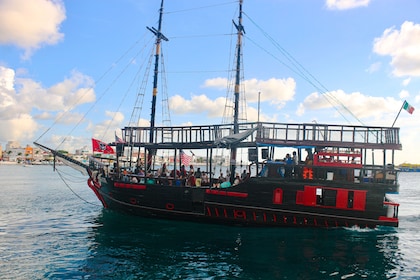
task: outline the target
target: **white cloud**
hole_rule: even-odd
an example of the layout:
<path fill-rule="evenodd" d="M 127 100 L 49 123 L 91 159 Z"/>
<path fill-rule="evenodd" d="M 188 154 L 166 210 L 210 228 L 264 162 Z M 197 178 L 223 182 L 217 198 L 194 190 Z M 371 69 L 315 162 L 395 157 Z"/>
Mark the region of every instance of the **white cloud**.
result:
<path fill-rule="evenodd" d="M 0 44 L 4 44 L 15 45 L 25 50 L 24 59 L 28 59 L 35 50 L 45 45 L 53 45 L 59 42 L 65 36 L 59 30 L 61 23 L 66 19 L 64 4 L 61 0 L 2 0 L 0 3 Z"/>
<path fill-rule="evenodd" d="M 368 73 L 373 73 L 378 71 L 381 67 L 381 62 L 378 62 L 371 64 L 367 70 Z"/>
<path fill-rule="evenodd" d="M 90 139 L 92 138 L 87 138 L 83 137 L 55 135 L 52 135 L 48 138 L 43 139 L 42 144 L 48 147 L 50 147 L 56 149 L 68 151 L 72 153 L 74 153 L 76 149 L 79 149 L 83 147 L 92 140 Z"/>
<path fill-rule="evenodd" d="M 54 85 L 49 88 L 44 88 L 43 85 L 33 80 L 25 78 L 20 78 L 15 81 L 19 86 L 19 91 L 16 95 L 16 99 L 21 106 L 23 105 L 27 108 L 30 107 L 45 111 L 55 111 L 68 110 L 76 107 L 79 105 L 95 101 L 96 97 L 93 88 L 94 84 L 92 79 L 78 72 L 73 71 L 70 77 L 66 78 L 65 80 Z"/>
<path fill-rule="evenodd" d="M 89 77 L 77 72 L 73 72 L 70 77 L 59 83 L 49 88 L 45 88 L 39 83 L 30 79 L 17 77 L 13 69 L 0 66 L 0 124 L 1 126 L 0 141 L 7 141 L 11 139 L 15 139 L 21 141 L 28 141 L 41 126 L 36 121 L 57 118 L 57 122 L 66 124 L 79 122 L 82 118 L 80 114 L 71 110 L 82 104 L 95 101 L 95 94 L 92 89 L 93 83 Z M 35 113 L 37 109 L 40 113 Z"/>
<path fill-rule="evenodd" d="M 391 65 L 393 68 L 393 74 L 398 77 L 405 76 L 420 76 L 420 24 L 415 24 L 409 21 L 405 21 L 401 26 L 400 30 L 398 30 L 393 27 L 386 29 L 380 38 L 375 38 L 374 42 L 373 51 L 378 54 L 384 56 L 391 56 Z"/>
<path fill-rule="evenodd" d="M 105 115 L 108 119 L 104 119 L 101 123 L 93 125 L 92 124 L 88 127 L 88 131 L 90 131 L 93 138 L 96 138 L 106 142 L 111 142 L 115 140 L 115 132 L 120 130 L 124 120 L 124 115 L 120 112 L 105 111 Z"/>
<path fill-rule="evenodd" d="M 286 102 L 292 100 L 295 94 L 296 84 L 295 80 L 291 78 L 285 79 L 278 79 L 273 78 L 266 80 L 260 80 L 254 79 L 243 81 L 243 87 L 246 92 L 246 101 L 249 103 L 256 103 L 258 100 L 258 94 L 260 93 L 260 102 L 268 102 L 278 108 L 282 107 Z M 203 113 L 212 118 L 223 117 L 226 103 L 226 97 L 219 97 L 213 100 L 203 93 L 199 95 L 192 95 L 190 99 L 187 99 L 180 95 L 176 95 L 170 98 L 170 108 L 172 113 L 178 114 Z M 207 79 L 202 87 L 209 88 L 213 88 L 225 91 L 228 83 L 227 79 L 223 78 Z M 256 109 L 248 106 L 246 114 L 248 120 L 257 120 L 258 113 Z M 273 117 L 270 117 L 260 114 L 260 120 L 273 121 Z"/>
<path fill-rule="evenodd" d="M 411 78 L 406 78 L 408 79 L 404 79 L 402 83 L 403 86 L 408 86 L 410 84 L 411 80 Z"/>
<path fill-rule="evenodd" d="M 37 131 L 39 126 L 34 120 L 31 115 L 27 114 L 20 114 L 16 116 L 12 116 L 7 119 L 0 118 L 0 140 L 5 141 L 14 140 L 19 141 L 22 139 L 32 139 Z"/>
<path fill-rule="evenodd" d="M 385 126 L 387 119 L 383 118 L 385 116 L 389 117 L 389 115 L 395 113 L 401 105 L 401 101 L 392 98 L 368 96 L 358 92 L 346 93 L 342 90 L 337 90 L 322 94 L 315 92 L 306 97 L 303 102 L 299 104 L 297 112 L 298 115 L 302 115 L 307 110 L 312 110 L 314 111 L 336 109 L 336 117 L 341 113 L 342 114 L 348 116 L 348 112 L 350 112 L 359 119 L 365 119 L 372 118 L 378 121 L 382 121 Z"/>
<path fill-rule="evenodd" d="M 243 88 L 246 93 L 246 101 L 249 103 L 257 103 L 259 97 L 261 102 L 268 102 L 278 108 L 282 108 L 287 101 L 293 100 L 296 92 L 296 82 L 293 78 L 281 79 L 271 78 L 267 80 L 250 79 L 243 82 Z M 225 98 L 218 98 L 214 100 L 210 100 L 206 95 L 194 96 L 189 101 L 182 97 L 177 95 L 171 99 L 171 109 L 176 113 L 193 113 L 206 111 L 210 117 L 219 117 L 223 115 L 223 108 L 225 108 Z M 228 83 L 227 79 L 223 78 L 207 79 L 202 87 L 213 88 L 225 91 Z M 256 119 L 256 115 L 251 113 L 249 119 Z M 265 119 L 273 119 L 268 117 Z M 247 112 L 249 115 L 250 111 Z"/>
<path fill-rule="evenodd" d="M 291 78 L 283 79 L 278 79 L 272 78 L 264 81 L 255 79 L 247 80 L 244 83 L 245 88 L 247 93 L 247 101 L 252 102 L 258 102 L 258 94 L 260 91 L 260 102 L 270 101 L 272 105 L 273 104 L 278 105 L 282 107 L 286 101 L 293 100 L 295 93 L 296 88 L 296 84 L 295 80 Z"/>
<path fill-rule="evenodd" d="M 326 5 L 328 9 L 344 10 L 356 8 L 361 7 L 365 7 L 369 5 L 370 1 L 371 0 L 326 0 Z"/>
<path fill-rule="evenodd" d="M 6 90 L 14 90 L 14 83 L 15 71 L 12 69 L 0 66 L 0 87 L 4 88 Z"/>
<path fill-rule="evenodd" d="M 410 96 L 409 92 L 407 90 L 403 90 L 399 93 L 399 97 L 402 99 L 406 98 L 406 97 Z"/>
<path fill-rule="evenodd" d="M 206 113 L 208 117 L 222 117 L 223 113 L 225 107 L 226 99 L 221 97 L 212 100 L 202 93 L 201 95 L 193 95 L 190 100 L 186 99 L 180 95 L 176 95 L 170 98 L 170 109 L 172 113 L 178 114 L 183 115 L 181 114 L 198 113 Z"/>

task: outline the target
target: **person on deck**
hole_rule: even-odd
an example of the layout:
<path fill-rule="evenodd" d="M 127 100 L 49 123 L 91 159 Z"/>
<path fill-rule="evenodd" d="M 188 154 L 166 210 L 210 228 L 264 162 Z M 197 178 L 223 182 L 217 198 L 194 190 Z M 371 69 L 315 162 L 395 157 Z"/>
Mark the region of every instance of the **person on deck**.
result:
<path fill-rule="evenodd" d="M 207 172 L 202 172 L 202 180 L 201 184 L 204 186 L 208 186 L 210 182 L 209 181 L 209 177 Z"/>
<path fill-rule="evenodd" d="M 293 160 L 288 152 L 286 155 L 285 161 L 284 159 L 285 163 L 285 177 L 292 177 L 293 164 Z"/>
<path fill-rule="evenodd" d="M 202 177 L 202 173 L 200 169 L 201 168 L 197 168 L 197 170 L 194 174 L 195 180 L 195 185 L 199 187 L 200 186 L 201 186 Z"/>
<path fill-rule="evenodd" d="M 187 182 L 189 186 L 194 186 L 196 185 L 195 181 L 194 172 L 195 174 L 193 165 L 190 165 L 190 170 L 189 170 Z"/>
<path fill-rule="evenodd" d="M 246 171 L 246 169 L 244 169 L 241 175 L 241 181 L 245 181 L 247 179 L 248 175 Z"/>
<path fill-rule="evenodd" d="M 312 150 L 311 148 L 307 148 L 306 150 L 307 152 L 307 156 L 305 160 L 305 164 L 310 165 L 312 165 L 313 161 L 313 155 Z"/>
<path fill-rule="evenodd" d="M 163 163 L 162 167 L 158 170 L 158 176 L 161 177 L 167 177 L 167 176 L 169 172 L 169 170 L 167 168 L 166 163 Z"/>
<path fill-rule="evenodd" d="M 299 173 L 299 161 L 296 151 L 293 151 L 292 155 L 293 165 L 293 175 L 294 177 L 298 177 Z"/>
<path fill-rule="evenodd" d="M 240 177 L 238 173 L 236 173 L 236 174 L 233 185 L 238 185 L 241 181 Z"/>
<path fill-rule="evenodd" d="M 182 165 L 180 169 L 180 177 L 181 179 L 185 179 L 187 176 L 187 172 L 185 168 L 185 165 Z"/>

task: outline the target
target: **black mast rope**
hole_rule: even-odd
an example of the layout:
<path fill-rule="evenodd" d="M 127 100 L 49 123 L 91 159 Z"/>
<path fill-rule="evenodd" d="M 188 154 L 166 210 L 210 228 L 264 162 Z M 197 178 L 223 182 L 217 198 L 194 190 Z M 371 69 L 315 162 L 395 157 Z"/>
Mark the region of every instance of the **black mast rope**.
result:
<path fill-rule="evenodd" d="M 336 110 L 347 122 L 351 123 L 346 117 L 338 108 L 335 104 L 339 105 L 356 120 L 361 124 L 364 125 L 362 121 L 338 99 L 332 94 L 331 94 L 329 89 L 325 86 L 313 75 L 300 63 L 276 41 L 269 35 L 258 25 L 245 13 L 244 13 L 247 17 L 262 33 L 286 58 L 292 65 L 291 67 L 286 63 L 282 61 L 274 55 L 251 39 L 247 36 L 248 39 L 265 52 L 271 56 L 293 72 L 297 74 L 310 84 L 322 94 L 326 99 Z"/>
<path fill-rule="evenodd" d="M 88 109 L 83 115 L 72 129 L 68 133 L 58 145 L 56 148 L 57 149 L 65 142 L 68 137 L 82 122 L 86 117 L 100 101 L 108 93 L 110 89 L 115 83 L 118 78 L 122 76 L 123 72 L 124 74 L 130 65 L 131 65 L 132 59 L 131 59 L 116 78 L 112 82 L 102 93 Z M 37 142 L 46 134 L 65 116 L 78 105 L 80 101 L 94 88 L 90 87 L 91 88 L 86 89 L 84 93 L 77 99 L 58 117 L 54 121 L 34 142 Z M 99 84 L 123 59 L 138 45 L 141 39 L 134 42 L 113 64 L 96 80 L 94 82 L 95 85 Z M 137 53 L 135 57 L 139 56 L 139 54 L 143 52 L 144 46 L 143 49 Z M 145 37 L 146 33 L 144 33 L 142 38 Z"/>
<path fill-rule="evenodd" d="M 67 182 L 71 180 L 64 178 L 63 174 L 61 174 L 65 172 L 63 172 L 57 168 L 55 170 L 59 176 L 60 178 L 69 190 L 78 198 L 86 203 L 97 207 L 101 207 L 102 209 L 102 206 L 98 204 L 94 203 L 88 201 L 82 197 L 77 193 L 73 190 Z M 72 177 L 76 178 L 75 176 Z"/>

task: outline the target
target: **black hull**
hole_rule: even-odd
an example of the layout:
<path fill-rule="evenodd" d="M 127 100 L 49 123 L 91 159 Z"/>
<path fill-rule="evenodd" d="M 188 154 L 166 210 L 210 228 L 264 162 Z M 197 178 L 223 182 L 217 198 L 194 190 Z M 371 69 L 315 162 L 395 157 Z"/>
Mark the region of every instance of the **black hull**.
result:
<path fill-rule="evenodd" d="M 106 208 L 139 216 L 176 220 L 182 220 L 198 222 L 259 227 L 350 227 L 355 226 L 373 228 L 379 226 L 398 227 L 398 218 L 390 217 L 389 210 L 384 205 L 383 198 L 387 190 L 379 184 L 375 186 L 370 185 L 368 191 L 360 185 L 350 184 L 346 186 L 340 185 L 340 190 L 344 190 L 365 193 L 365 204 L 361 207 L 339 203 L 337 196 L 334 203 L 317 201 L 314 203 L 310 201 L 310 195 L 311 188 L 321 188 L 334 189 L 334 185 L 327 181 L 317 182 L 301 182 L 264 178 L 251 178 L 241 184 L 225 189 L 205 187 L 194 187 L 151 184 L 127 183 L 106 178 L 100 178 L 95 184 L 91 183 L 90 185 Z M 303 200 L 298 198 L 303 195 Z M 324 199 L 328 201 L 327 195 Z"/>

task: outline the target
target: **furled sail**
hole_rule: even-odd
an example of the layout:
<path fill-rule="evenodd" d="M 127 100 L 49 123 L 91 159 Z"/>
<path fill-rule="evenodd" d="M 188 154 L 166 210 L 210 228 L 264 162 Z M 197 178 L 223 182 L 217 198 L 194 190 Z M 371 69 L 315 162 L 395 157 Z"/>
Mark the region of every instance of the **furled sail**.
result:
<path fill-rule="evenodd" d="M 216 139 L 214 142 L 215 145 L 219 147 L 229 147 L 234 144 L 242 142 L 242 141 L 248 137 L 259 128 L 257 127 L 255 127 L 250 129 L 239 133 L 233 134 L 220 138 Z"/>

